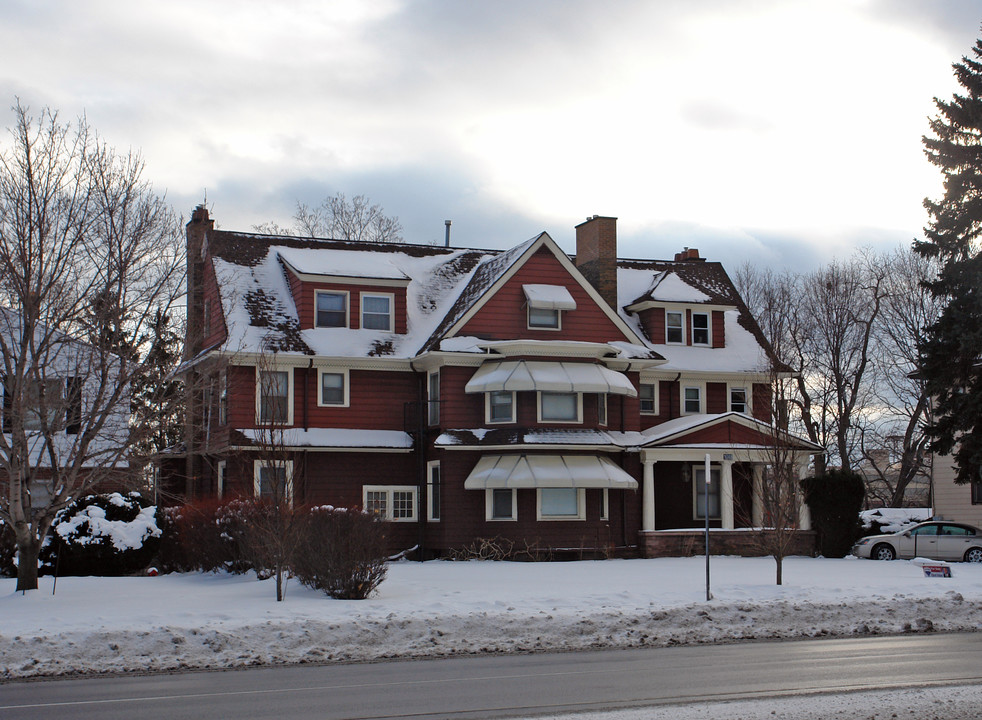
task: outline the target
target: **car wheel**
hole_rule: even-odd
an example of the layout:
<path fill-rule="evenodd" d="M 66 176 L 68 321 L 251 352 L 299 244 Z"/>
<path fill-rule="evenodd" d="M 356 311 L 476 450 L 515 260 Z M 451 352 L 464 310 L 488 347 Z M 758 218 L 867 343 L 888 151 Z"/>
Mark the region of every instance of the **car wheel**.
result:
<path fill-rule="evenodd" d="M 875 546 L 871 554 L 871 558 L 878 560 L 886 560 L 888 561 L 896 559 L 896 554 L 892 546 L 885 544 Z"/>
<path fill-rule="evenodd" d="M 982 548 L 977 547 L 973 547 L 966 552 L 964 558 L 965 562 L 978 563 L 982 562 Z"/>

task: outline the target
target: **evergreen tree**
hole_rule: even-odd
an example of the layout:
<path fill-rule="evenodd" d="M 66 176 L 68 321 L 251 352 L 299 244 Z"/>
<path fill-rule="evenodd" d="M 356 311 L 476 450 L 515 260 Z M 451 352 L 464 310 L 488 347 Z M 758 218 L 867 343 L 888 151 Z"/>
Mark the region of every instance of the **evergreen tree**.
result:
<path fill-rule="evenodd" d="M 921 372 L 926 381 L 928 392 L 936 398 L 934 417 L 927 431 L 932 439 L 930 449 L 943 454 L 953 454 L 957 469 L 956 482 L 979 480 L 982 467 L 982 285 L 982 258 L 979 253 L 982 230 L 982 40 L 977 40 L 972 52 L 975 58 L 965 57 L 953 66 L 957 80 L 965 90 L 964 94 L 955 93 L 950 101 L 935 100 L 939 113 L 930 123 L 932 137 L 923 137 L 927 158 L 941 170 L 944 178 L 944 196 L 938 201 L 924 200 L 930 219 L 925 231 L 926 240 L 915 243 L 915 250 L 926 257 L 936 259 L 941 267 L 937 278 L 928 284 L 934 295 L 945 304 L 938 320 L 926 328 L 921 347 Z"/>

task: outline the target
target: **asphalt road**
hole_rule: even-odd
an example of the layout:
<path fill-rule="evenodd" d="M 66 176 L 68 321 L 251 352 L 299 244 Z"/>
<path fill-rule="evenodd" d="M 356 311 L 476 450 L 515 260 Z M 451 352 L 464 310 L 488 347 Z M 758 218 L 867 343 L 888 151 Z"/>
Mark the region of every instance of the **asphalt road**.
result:
<path fill-rule="evenodd" d="M 932 685 L 982 682 L 982 634 L 965 633 L 848 639 L 747 643 L 725 645 L 527 655 L 493 656 L 363 664 L 289 667 L 163 675 L 0 683 L 0 718 L 7 720 L 57 718 L 112 720 L 126 718 L 159 719 L 261 718 L 265 719 L 458 718 L 522 717 L 539 713 L 635 707 L 683 702 Z"/>

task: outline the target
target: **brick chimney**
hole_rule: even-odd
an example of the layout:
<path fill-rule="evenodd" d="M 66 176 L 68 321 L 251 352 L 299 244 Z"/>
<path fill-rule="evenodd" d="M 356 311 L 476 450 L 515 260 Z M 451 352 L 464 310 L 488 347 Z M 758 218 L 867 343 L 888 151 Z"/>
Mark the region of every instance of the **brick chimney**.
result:
<path fill-rule="evenodd" d="M 597 290 L 610 307 L 617 309 L 616 248 L 616 224 L 617 218 L 594 215 L 576 227 L 576 250 L 575 265 L 584 276 Z"/>
<path fill-rule="evenodd" d="M 191 219 L 186 226 L 187 248 L 187 285 L 188 291 L 185 348 L 184 360 L 192 358 L 201 350 L 204 293 L 203 284 L 204 260 L 202 252 L 208 234 L 214 227 L 214 220 L 210 219 L 208 209 L 203 205 L 198 205 L 191 214 Z"/>
<path fill-rule="evenodd" d="M 683 261 L 692 261 L 705 262 L 705 259 L 700 257 L 698 249 L 685 247 L 682 252 L 676 254 L 674 259 L 676 262 Z"/>

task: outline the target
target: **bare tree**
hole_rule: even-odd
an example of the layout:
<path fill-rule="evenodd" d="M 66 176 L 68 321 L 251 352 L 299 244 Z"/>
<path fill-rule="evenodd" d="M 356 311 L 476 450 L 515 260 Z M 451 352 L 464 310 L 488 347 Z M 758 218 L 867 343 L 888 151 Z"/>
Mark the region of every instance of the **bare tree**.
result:
<path fill-rule="evenodd" d="M 343 240 L 381 243 L 402 241 L 402 226 L 397 217 L 386 215 L 382 207 L 363 195 L 355 195 L 349 200 L 343 193 L 339 192 L 334 196 L 326 198 L 320 206 L 312 207 L 299 201 L 293 218 L 294 224 L 292 228 L 284 228 L 272 222 L 255 225 L 256 230 L 267 234 L 294 235 L 304 237 L 325 237 Z"/>
<path fill-rule="evenodd" d="M 9 143 L 0 154 L 0 352 L 4 397 L 3 431 L 0 435 L 0 519 L 13 527 L 18 548 L 18 590 L 36 589 L 38 552 L 56 514 L 79 496 L 108 483 L 123 484 L 135 481 L 130 469 L 131 451 L 143 441 L 144 425 L 130 423 L 130 388 L 147 370 L 141 357 L 153 333 L 153 321 L 183 294 L 183 248 L 180 219 L 143 178 L 144 163 L 137 153 L 117 154 L 89 128 L 84 118 L 72 123 L 61 123 L 56 113 L 45 108 L 36 119 L 18 102 Z"/>

